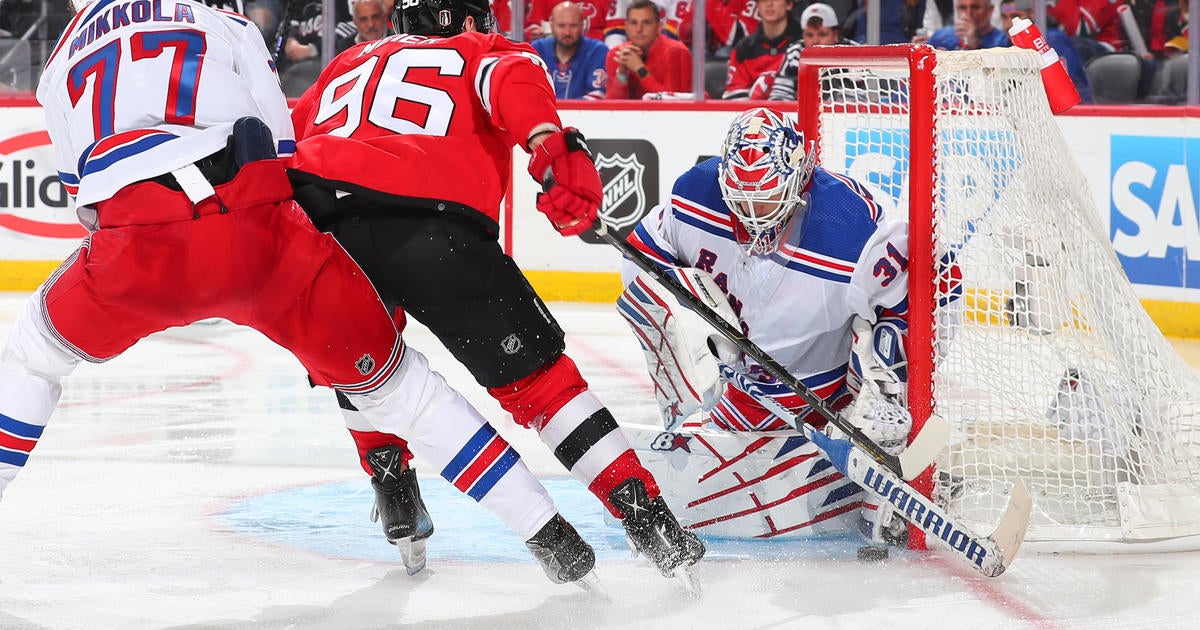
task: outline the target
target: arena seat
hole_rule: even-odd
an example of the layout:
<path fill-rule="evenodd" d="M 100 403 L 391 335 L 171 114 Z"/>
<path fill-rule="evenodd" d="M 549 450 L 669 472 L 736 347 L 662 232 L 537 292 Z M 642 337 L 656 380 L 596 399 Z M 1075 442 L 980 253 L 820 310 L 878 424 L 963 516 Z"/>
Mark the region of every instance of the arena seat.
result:
<path fill-rule="evenodd" d="M 1103 55 L 1091 59 L 1085 66 L 1085 71 L 1092 87 L 1095 104 L 1125 104 L 1138 102 L 1138 90 L 1143 69 L 1142 61 L 1135 53 L 1120 52 Z"/>

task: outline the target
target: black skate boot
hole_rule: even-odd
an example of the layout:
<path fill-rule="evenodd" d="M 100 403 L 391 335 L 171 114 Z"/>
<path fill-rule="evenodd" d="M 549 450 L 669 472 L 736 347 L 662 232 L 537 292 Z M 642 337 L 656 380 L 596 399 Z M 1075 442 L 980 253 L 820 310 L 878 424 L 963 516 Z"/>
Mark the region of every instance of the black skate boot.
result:
<path fill-rule="evenodd" d="M 591 573 L 595 564 L 594 550 L 560 514 L 556 514 L 553 518 L 525 543 L 528 548 L 541 565 L 547 576 L 553 583 L 560 584 L 581 580 Z"/>
<path fill-rule="evenodd" d="M 391 445 L 368 451 L 367 460 L 373 472 L 371 483 L 377 497 L 371 515 L 372 522 L 381 522 L 388 542 L 398 547 L 408 574 L 412 575 L 423 569 L 426 563 L 425 540 L 433 534 L 434 528 L 431 518 L 421 498 L 415 470 L 411 468 L 402 470 L 402 450 L 398 447 Z"/>
<path fill-rule="evenodd" d="M 680 577 L 689 593 L 695 593 L 695 585 L 687 568 L 702 559 L 706 549 L 697 536 L 680 525 L 661 496 L 651 501 L 642 480 L 631 478 L 614 489 L 609 496 L 610 501 L 625 515 L 622 523 L 626 531 L 626 536 L 632 548 L 652 561 L 663 575 Z"/>

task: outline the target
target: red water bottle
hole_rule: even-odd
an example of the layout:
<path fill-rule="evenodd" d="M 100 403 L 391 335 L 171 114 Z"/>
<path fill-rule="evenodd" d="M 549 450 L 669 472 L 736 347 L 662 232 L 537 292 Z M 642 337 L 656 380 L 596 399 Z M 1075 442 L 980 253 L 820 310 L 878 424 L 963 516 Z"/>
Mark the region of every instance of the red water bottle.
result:
<path fill-rule="evenodd" d="M 1037 27 L 1032 21 L 1019 17 L 1015 17 L 1009 32 L 1010 39 L 1015 46 L 1035 51 L 1042 57 L 1041 76 L 1050 107 L 1053 113 L 1058 114 L 1079 103 L 1081 99 L 1066 68 L 1065 63 L 1047 43 Z"/>

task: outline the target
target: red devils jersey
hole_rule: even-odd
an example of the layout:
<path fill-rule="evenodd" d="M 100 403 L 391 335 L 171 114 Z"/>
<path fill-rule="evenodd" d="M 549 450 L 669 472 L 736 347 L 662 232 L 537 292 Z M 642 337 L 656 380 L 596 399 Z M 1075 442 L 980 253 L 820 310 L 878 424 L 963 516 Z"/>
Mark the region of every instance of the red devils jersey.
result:
<path fill-rule="evenodd" d="M 580 7 L 583 19 L 583 35 L 600 40 L 604 39 L 607 16 L 611 0 L 579 0 L 575 3 Z M 549 35 L 549 25 L 552 10 L 562 0 L 533 0 L 532 11 L 528 18 L 533 22 L 544 26 L 543 30 Z M 527 41 L 531 25 L 526 26 L 526 37 Z"/>
<path fill-rule="evenodd" d="M 496 221 L 501 200 L 506 191 L 514 143 L 524 147 L 533 128 L 546 122 L 560 127 L 552 85 L 543 61 L 527 43 L 511 42 L 497 34 L 464 33 L 446 39 L 399 34 L 353 47 L 334 58 L 292 111 L 298 142 L 292 169 L 323 180 L 347 192 L 367 190 L 398 198 L 447 201 L 474 209 Z"/>

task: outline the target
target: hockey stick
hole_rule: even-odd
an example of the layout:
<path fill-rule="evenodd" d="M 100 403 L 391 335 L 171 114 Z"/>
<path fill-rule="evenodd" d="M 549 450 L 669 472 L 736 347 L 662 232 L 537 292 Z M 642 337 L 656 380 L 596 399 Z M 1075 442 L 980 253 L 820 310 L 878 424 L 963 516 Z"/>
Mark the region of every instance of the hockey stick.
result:
<path fill-rule="evenodd" d="M 988 577 L 996 577 L 1002 574 L 1012 562 L 1024 539 L 1030 516 L 1032 501 L 1025 484 L 1017 477 L 1004 513 L 997 527 L 986 537 L 978 537 L 935 502 L 922 494 L 873 459 L 870 454 L 848 441 L 833 438 L 796 419 L 794 414 L 760 389 L 759 385 L 725 364 L 721 364 L 721 375 L 775 414 L 791 421 L 822 451 L 837 470 L 849 479 L 893 506 L 911 524 L 926 533 L 927 540 L 936 539 L 957 556 L 971 564 L 976 571 Z"/>
<path fill-rule="evenodd" d="M 948 441 L 949 426 L 935 415 L 929 418 L 904 452 L 897 456 L 889 454 L 831 407 L 746 336 L 742 331 L 733 327 L 661 268 L 657 263 L 616 235 L 602 221 L 598 221 L 597 233 L 643 270 L 652 276 L 686 306 L 695 312 L 780 382 L 796 393 L 816 412 L 848 436 L 856 447 L 897 476 L 906 480 L 914 479 L 929 466 Z M 803 431 L 807 424 L 788 413 L 783 418 L 790 418 L 798 431 Z"/>
<path fill-rule="evenodd" d="M 286 0 L 283 15 L 282 15 L 275 34 L 275 44 L 272 53 L 272 60 L 278 63 L 279 57 L 282 52 L 288 29 L 288 24 L 291 20 L 297 4 L 305 0 Z"/>
<path fill-rule="evenodd" d="M 948 440 L 949 425 L 935 415 L 925 425 L 931 431 L 922 430 L 900 457 L 889 455 L 827 405 L 742 333 L 731 326 L 649 258 L 615 235 L 601 221 L 598 231 L 601 236 L 693 310 L 785 385 L 791 388 L 831 423 L 850 436 L 850 440 L 834 439 L 815 429 L 761 390 L 760 385 L 726 365 L 721 365 L 722 376 L 778 416 L 788 421 L 824 452 L 833 466 L 847 478 L 891 504 L 910 523 L 925 533 L 927 537 L 939 540 L 958 557 L 971 564 L 976 571 L 988 577 L 1000 576 L 1012 562 L 1025 536 L 1031 511 L 1031 498 L 1025 484 L 1018 478 L 1003 516 L 994 531 L 987 537 L 978 537 L 930 499 L 904 481 L 924 471 Z"/>

